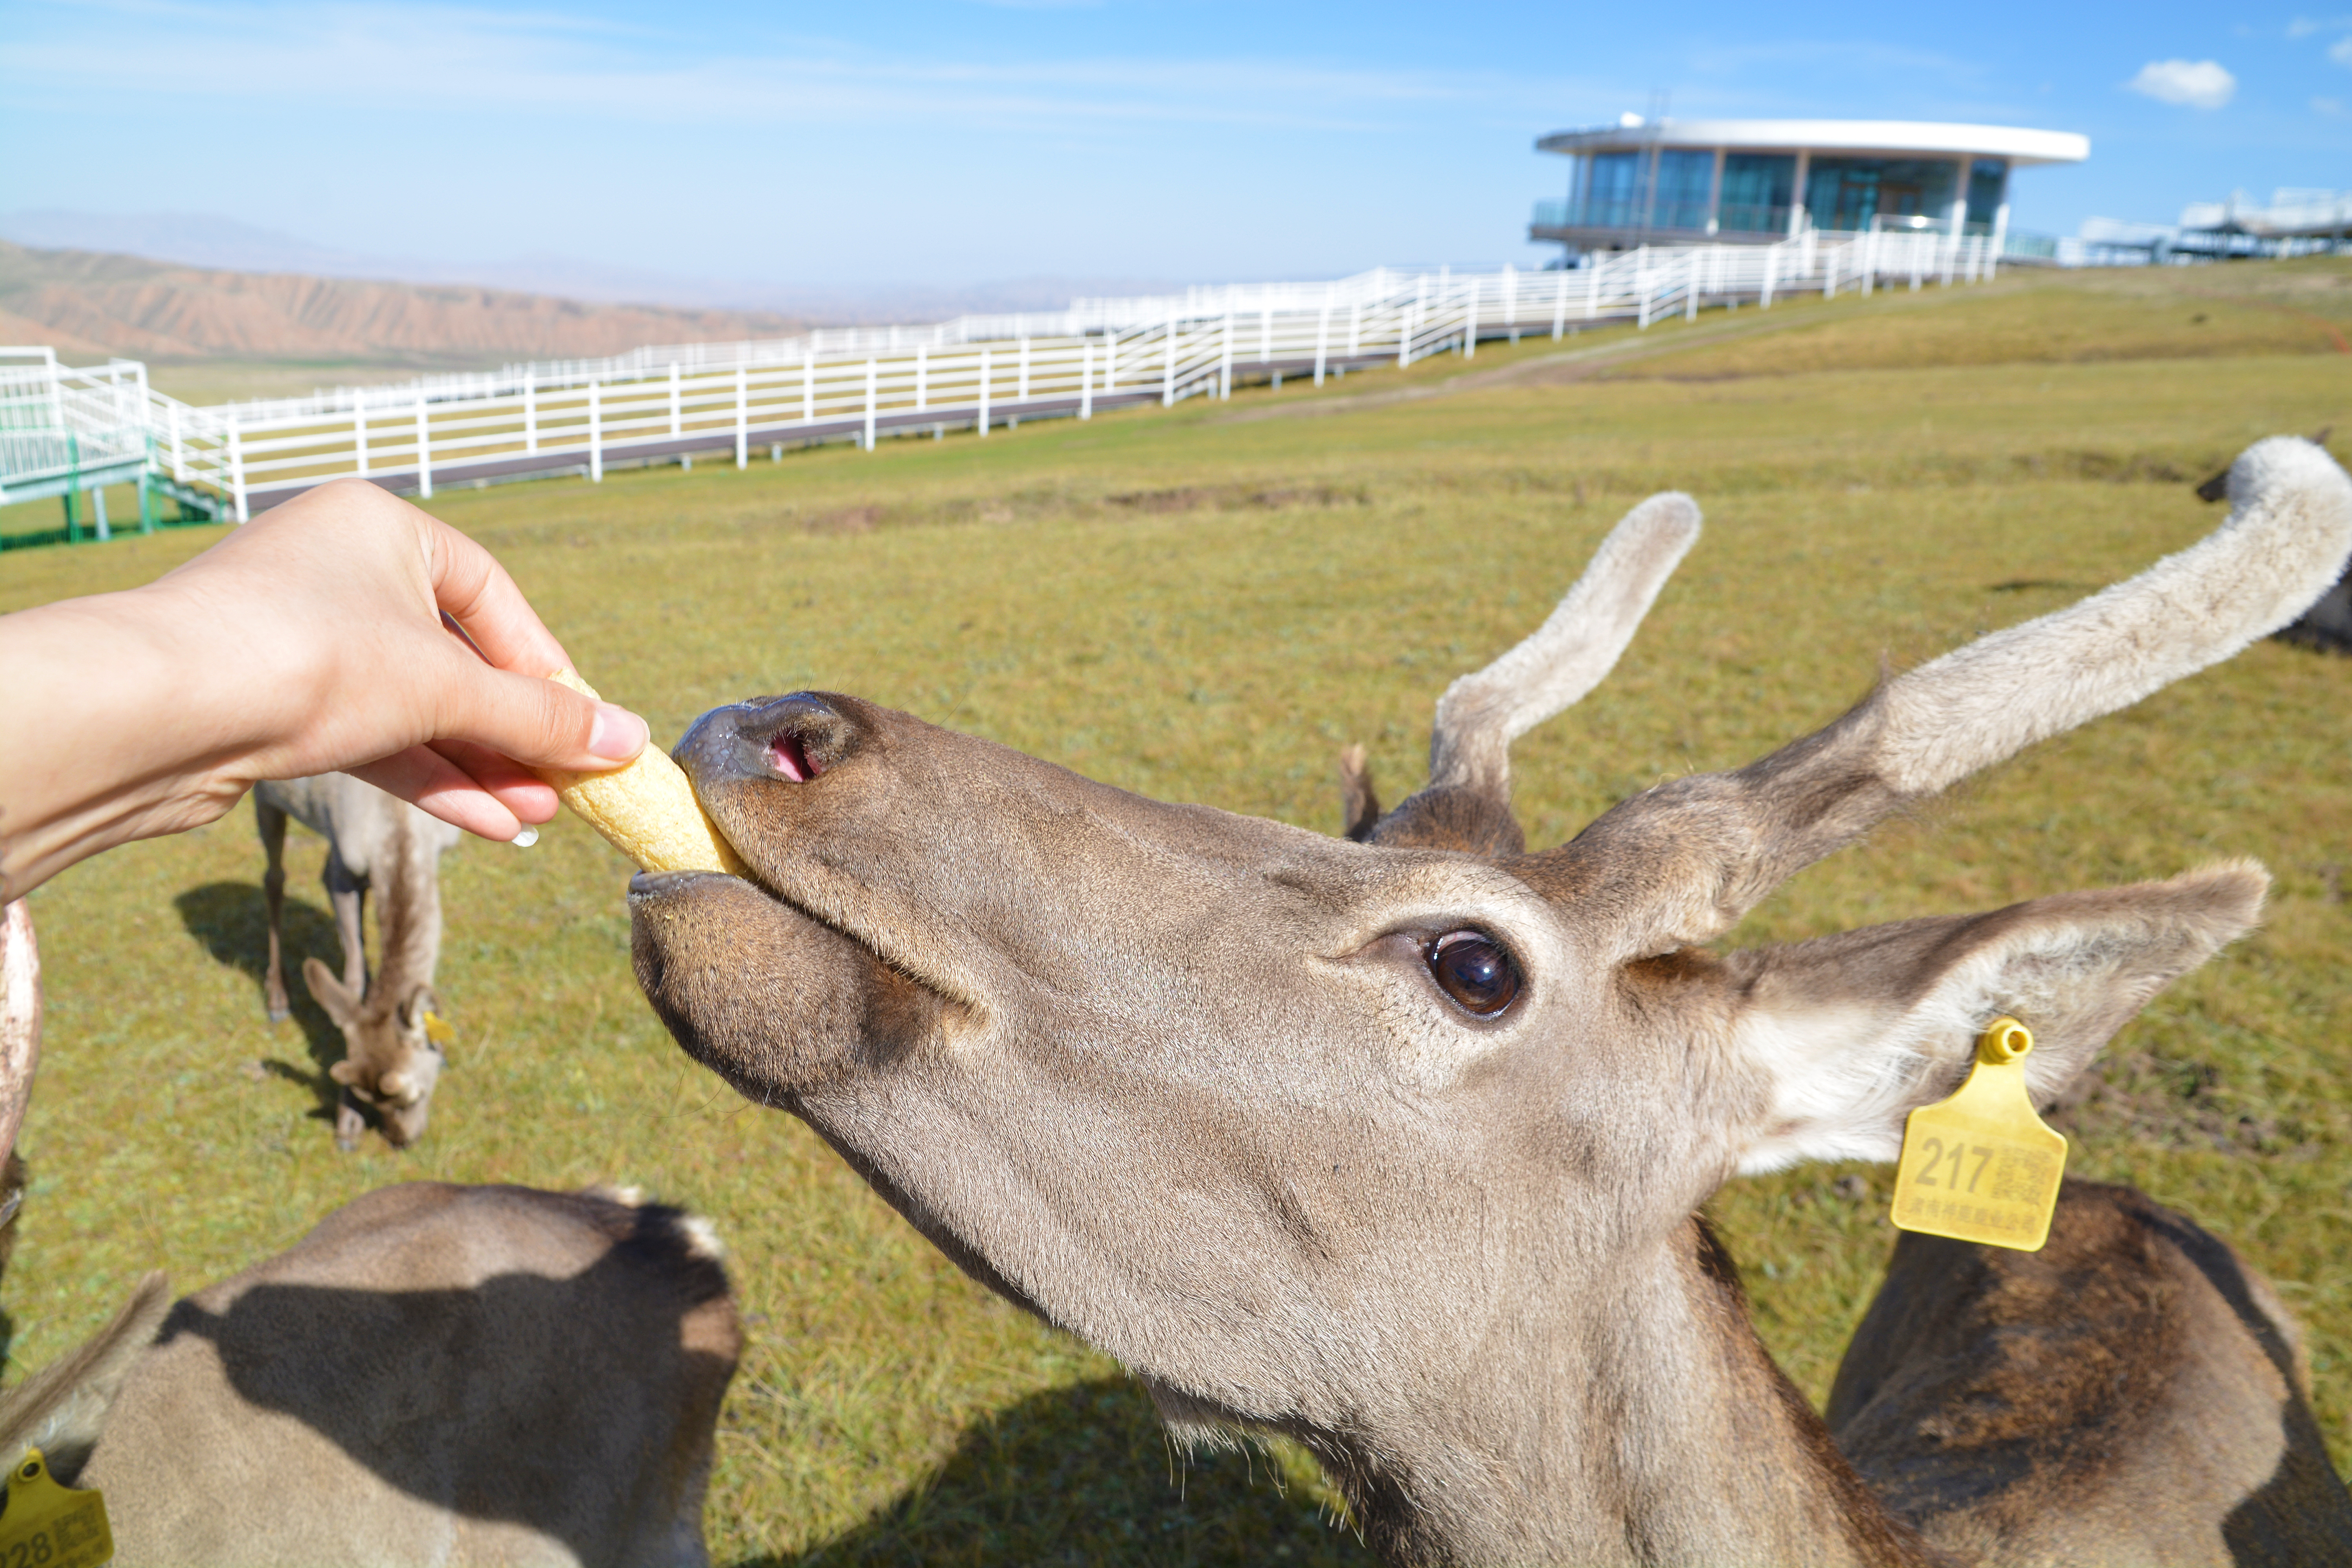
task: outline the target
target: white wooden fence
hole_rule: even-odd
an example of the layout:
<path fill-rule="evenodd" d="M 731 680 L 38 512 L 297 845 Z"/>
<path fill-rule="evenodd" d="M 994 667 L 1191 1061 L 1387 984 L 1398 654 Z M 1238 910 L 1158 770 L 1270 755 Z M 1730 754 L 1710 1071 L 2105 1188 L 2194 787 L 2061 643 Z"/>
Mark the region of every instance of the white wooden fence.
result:
<path fill-rule="evenodd" d="M 135 385 L 156 463 L 178 483 L 218 491 L 238 520 L 328 479 L 353 474 L 427 497 L 438 486 L 571 471 L 598 481 L 608 466 L 724 456 L 743 467 L 755 452 L 813 441 L 855 439 L 870 450 L 881 436 L 992 429 L 1027 418 L 1077 416 L 1120 405 L 1230 394 L 1236 379 L 1338 374 L 1454 351 L 1475 355 L 1479 342 L 1696 314 L 1704 306 L 1769 305 L 1789 295 L 1988 279 L 1997 260 L 1990 241 L 1931 234 L 1805 235 L 1780 245 L 1643 248 L 1566 271 L 1377 270 L 1338 281 L 1196 288 L 1180 296 L 1076 300 L 1066 312 L 961 318 L 934 326 L 825 330 L 793 339 L 650 347 L 608 360 L 556 362 L 296 397 L 195 408 Z M 1 453 L 0 487 L 12 483 Z"/>

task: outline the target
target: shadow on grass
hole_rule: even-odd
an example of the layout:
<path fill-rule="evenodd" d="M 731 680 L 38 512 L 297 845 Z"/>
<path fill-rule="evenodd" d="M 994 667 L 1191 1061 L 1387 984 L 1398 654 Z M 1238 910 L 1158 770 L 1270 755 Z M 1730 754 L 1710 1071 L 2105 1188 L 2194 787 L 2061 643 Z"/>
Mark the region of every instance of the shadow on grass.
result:
<path fill-rule="evenodd" d="M 736 1568 L 831 1568 L 837 1564 L 1130 1564 L 1334 1565 L 1371 1561 L 1350 1530 L 1332 1522 L 1317 1500 L 1295 1486 L 1282 1490 L 1282 1477 L 1264 1453 L 1223 1451 L 1174 1459 L 1147 1396 L 1132 1383 L 1107 1378 L 1039 1393 L 973 1425 L 938 1475 L 836 1538 L 797 1555 L 749 1558 Z"/>
<path fill-rule="evenodd" d="M 340 973 L 341 962 L 340 936 L 331 915 L 312 903 L 289 895 L 282 907 L 281 937 L 286 985 L 292 1018 L 303 1033 L 309 1067 L 268 1057 L 259 1063 L 263 1071 L 308 1088 L 319 1102 L 311 1117 L 332 1123 L 341 1092 L 325 1069 L 346 1054 L 341 1034 L 310 994 L 299 972 L 305 956 L 317 956 Z M 173 900 L 184 927 L 219 963 L 243 970 L 254 982 L 253 1007 L 257 1019 L 266 1017 L 261 986 L 267 963 L 267 910 L 263 890 L 256 884 L 215 882 L 185 890 Z"/>

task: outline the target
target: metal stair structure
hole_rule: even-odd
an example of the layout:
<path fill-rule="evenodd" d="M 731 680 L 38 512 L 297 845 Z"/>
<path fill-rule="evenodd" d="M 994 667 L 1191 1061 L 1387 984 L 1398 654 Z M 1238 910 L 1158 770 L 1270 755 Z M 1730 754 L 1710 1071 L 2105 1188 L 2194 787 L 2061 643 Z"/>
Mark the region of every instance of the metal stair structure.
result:
<path fill-rule="evenodd" d="M 1932 233 L 1807 234 L 1774 245 L 1643 247 L 1564 270 L 1378 269 L 1339 280 L 1192 288 L 1181 295 L 1075 300 L 1066 311 L 963 317 L 936 325 L 823 330 L 790 339 L 645 347 L 611 359 L 532 363 L 489 373 L 425 376 L 405 384 L 200 407 L 154 393 L 141 364 L 118 359 L 93 370 L 61 366 L 49 349 L 0 349 L 0 505 L 47 496 L 71 496 L 108 483 L 140 482 L 143 528 L 160 494 L 239 521 L 331 479 L 357 476 L 404 494 L 568 473 L 600 481 L 608 468 L 715 457 L 746 466 L 754 451 L 821 442 L 977 431 L 1126 406 L 1230 396 L 1236 383 L 1339 375 L 1538 333 L 1554 339 L 1598 326 L 1695 317 L 1702 308 L 1770 307 L 1778 299 L 1990 279 L 1999 257 L 1991 240 Z"/>

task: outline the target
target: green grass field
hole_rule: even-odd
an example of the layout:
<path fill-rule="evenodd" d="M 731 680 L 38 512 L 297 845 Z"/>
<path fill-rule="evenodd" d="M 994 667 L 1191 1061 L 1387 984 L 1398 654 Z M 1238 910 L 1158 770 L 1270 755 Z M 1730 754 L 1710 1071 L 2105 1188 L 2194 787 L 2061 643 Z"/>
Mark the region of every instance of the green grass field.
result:
<path fill-rule="evenodd" d="M 1569 359 L 1547 342 L 1230 402 L 754 463 L 444 494 L 432 509 L 499 553 L 596 685 L 646 712 L 665 742 L 713 703 L 811 685 L 861 693 L 1147 793 L 1335 829 L 1337 751 L 1366 741 L 1389 799 L 1419 783 L 1433 697 L 1536 625 L 1626 506 L 1656 488 L 1691 490 L 1708 529 L 1609 684 L 1519 745 L 1514 773 L 1532 843 L 1556 844 L 1620 796 L 1669 775 L 1739 764 L 1838 713 L 1878 672 L 2063 605 L 2194 540 L 2220 520 L 2189 489 L 2254 437 L 2352 425 L 2352 268 L 2315 262 L 2120 277 L 2018 277 L 1981 290 L 1895 292 L 1583 339 Z M 708 1527 L 721 1563 L 1307 1563 L 1363 1556 L 1299 1453 L 1174 1456 L 1118 1366 L 998 1303 L 941 1260 L 796 1122 L 747 1105 L 672 1047 L 629 979 L 622 862 L 568 818 L 530 851 L 468 843 L 444 862 L 450 929 L 439 978 L 459 1036 L 421 1148 L 335 1152 L 321 1068 L 341 1045 L 314 1006 L 274 1031 L 262 1021 L 260 856 L 244 808 L 211 828 L 89 861 L 32 895 L 49 975 L 48 1044 L 23 1144 L 37 1177 L 0 1300 L 19 1374 L 88 1333 L 151 1266 L 191 1289 L 288 1244 L 339 1202 L 390 1181 L 635 1182 L 714 1217 L 729 1242 L 752 1344 L 725 1415 Z M 2265 927 L 2160 996 L 2109 1050 L 2103 1089 L 2072 1119 L 2075 1173 L 2135 1182 L 2240 1246 L 2302 1317 L 2336 1461 L 2352 1461 L 2352 1008 L 2345 882 L 2352 859 L 2352 662 L 2271 644 L 2031 753 L 1797 879 L 1732 940 L 1774 941 L 2256 856 L 2279 879 Z M 1856 1166 L 1736 1182 L 1714 1207 L 1749 1278 L 1765 1338 L 1817 1400 L 1884 1265 L 1888 1172 Z M 0 556 L 0 610 L 144 581 L 215 537 L 199 530 Z M 298 842 L 289 905 L 292 947 L 334 957 L 315 840 Z"/>

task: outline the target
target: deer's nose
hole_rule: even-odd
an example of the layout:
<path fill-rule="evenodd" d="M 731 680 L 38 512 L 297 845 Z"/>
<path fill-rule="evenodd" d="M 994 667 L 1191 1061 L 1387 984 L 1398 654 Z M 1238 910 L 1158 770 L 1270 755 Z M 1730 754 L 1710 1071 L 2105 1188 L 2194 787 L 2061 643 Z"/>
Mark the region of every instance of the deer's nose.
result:
<path fill-rule="evenodd" d="M 693 725 L 673 755 L 699 790 L 719 783 L 761 779 L 808 783 L 838 764 L 855 746 L 858 733 L 855 722 L 820 693 L 803 692 L 762 701 L 735 704 L 707 712 Z"/>

